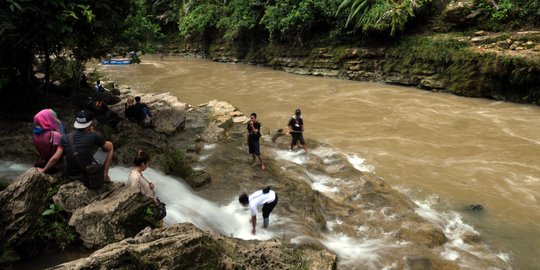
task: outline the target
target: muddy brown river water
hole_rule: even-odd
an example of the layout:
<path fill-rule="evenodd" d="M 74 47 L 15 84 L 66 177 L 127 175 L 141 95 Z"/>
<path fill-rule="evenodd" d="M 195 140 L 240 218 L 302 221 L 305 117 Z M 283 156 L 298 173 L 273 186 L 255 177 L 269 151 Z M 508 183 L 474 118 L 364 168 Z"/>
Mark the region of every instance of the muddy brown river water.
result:
<path fill-rule="evenodd" d="M 302 108 L 305 125 L 305 137 L 327 143 L 350 155 L 355 155 L 363 160 L 365 165 L 395 188 L 405 193 L 418 202 L 429 203 L 438 211 L 458 214 L 464 222 L 474 227 L 494 252 L 508 258 L 513 269 L 540 269 L 540 108 L 535 106 L 461 97 L 396 86 L 296 75 L 270 69 L 239 64 L 216 63 L 207 60 L 170 57 L 144 56 L 140 65 L 118 66 L 97 66 L 98 70 L 108 78 L 142 92 L 173 92 L 181 101 L 195 105 L 214 99 L 228 101 L 245 113 L 257 112 L 264 127 L 271 129 L 284 128 L 296 108 Z M 465 210 L 469 204 L 482 204 L 485 210 L 476 213 Z"/>

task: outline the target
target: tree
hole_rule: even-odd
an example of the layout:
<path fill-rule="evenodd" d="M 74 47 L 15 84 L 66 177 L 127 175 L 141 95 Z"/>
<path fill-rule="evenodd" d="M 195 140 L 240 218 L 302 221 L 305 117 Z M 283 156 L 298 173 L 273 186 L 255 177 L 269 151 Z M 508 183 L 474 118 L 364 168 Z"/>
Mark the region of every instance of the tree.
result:
<path fill-rule="evenodd" d="M 99 0 L 95 1 L 75 0 L 42 0 L 38 1 L 18 0 L 0 1 L 0 78 L 2 91 L 13 91 L 21 88 L 28 91 L 34 89 L 33 74 L 32 66 L 41 58 L 45 63 L 45 80 L 48 86 L 50 71 L 50 60 L 52 55 L 71 57 L 82 63 L 90 58 L 104 55 L 106 50 L 118 42 L 120 33 L 124 28 L 124 21 L 133 6 L 132 0 Z"/>

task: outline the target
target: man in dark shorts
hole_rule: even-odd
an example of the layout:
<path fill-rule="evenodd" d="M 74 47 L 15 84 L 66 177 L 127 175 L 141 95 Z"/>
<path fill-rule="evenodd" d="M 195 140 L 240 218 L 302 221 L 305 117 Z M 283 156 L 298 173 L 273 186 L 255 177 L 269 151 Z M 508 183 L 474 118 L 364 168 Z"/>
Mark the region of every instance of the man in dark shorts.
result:
<path fill-rule="evenodd" d="M 57 150 L 43 169 L 38 168 L 38 172 L 45 172 L 52 167 L 64 156 L 66 161 L 67 173 L 70 178 L 74 180 L 83 180 L 83 171 L 80 165 L 87 166 L 91 164 L 95 161 L 103 165 L 104 178 L 105 182 L 111 182 L 108 174 L 109 168 L 112 162 L 113 152 L 113 143 L 105 140 L 102 136 L 94 133 L 94 129 L 92 125 L 93 118 L 91 112 L 86 110 L 82 110 L 77 114 L 74 126 L 76 130 L 68 134 L 62 136 Z M 77 161 L 73 155 L 74 151 L 71 146 L 70 139 L 71 135 L 78 155 L 79 161 Z"/>
<path fill-rule="evenodd" d="M 300 109 L 296 109 L 295 114 L 291 119 L 288 124 L 289 133 L 290 133 L 292 137 L 291 150 L 293 150 L 295 146 L 299 143 L 302 145 L 306 153 L 307 153 L 307 146 L 304 139 L 303 134 L 304 128 L 302 116 Z"/>
<path fill-rule="evenodd" d="M 263 226 L 265 228 L 267 228 L 269 224 L 269 218 L 270 214 L 278 202 L 278 197 L 275 191 L 271 190 L 271 187 L 267 187 L 264 189 L 256 191 L 249 195 L 249 196 L 245 193 L 239 196 L 239 202 L 245 207 L 249 207 L 251 212 L 252 234 L 255 235 L 256 233 L 256 222 L 257 208 L 262 206 Z"/>
<path fill-rule="evenodd" d="M 260 149 L 259 139 L 261 135 L 260 131 L 261 125 L 257 120 L 257 116 L 255 112 L 250 115 L 250 120 L 247 125 L 247 129 L 248 133 L 247 137 L 247 141 L 249 152 L 252 156 L 252 166 L 256 166 L 256 157 L 260 160 L 262 170 L 264 170 L 265 166 L 261 156 Z"/>

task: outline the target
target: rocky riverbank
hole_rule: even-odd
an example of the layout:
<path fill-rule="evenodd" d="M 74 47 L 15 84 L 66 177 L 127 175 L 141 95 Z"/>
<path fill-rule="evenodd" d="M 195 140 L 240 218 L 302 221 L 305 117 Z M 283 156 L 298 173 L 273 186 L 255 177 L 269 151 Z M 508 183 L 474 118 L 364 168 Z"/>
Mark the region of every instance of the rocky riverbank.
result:
<path fill-rule="evenodd" d="M 415 87 L 426 90 L 444 92 L 470 97 L 477 97 L 521 103 L 540 104 L 540 31 L 523 31 L 499 33 L 478 31 L 472 34 L 466 33 L 448 33 L 408 36 L 389 44 L 362 46 L 294 47 L 273 44 L 247 48 L 233 44 L 215 41 L 209 45 L 193 44 L 185 44 L 177 48 L 167 48 L 167 53 L 206 57 L 214 61 L 244 63 L 268 66 L 296 74 L 331 77 L 352 80 L 378 82 Z"/>
<path fill-rule="evenodd" d="M 86 190 L 79 182 L 68 183 L 64 178 L 40 174 L 31 168 L 0 193 L 1 218 L 0 226 L 3 257 L 30 259 L 48 245 L 58 245 L 58 239 L 76 247 L 102 248 L 86 258 L 60 265 L 54 269 L 114 268 L 118 267 L 137 268 L 199 269 L 205 267 L 217 269 L 320 269 L 349 268 L 356 264 L 366 268 L 381 268 L 386 265 L 395 265 L 400 268 L 457 269 L 463 264 L 484 268 L 495 267 L 504 268 L 506 264 L 495 256 L 476 256 L 464 250 L 457 252 L 462 259 L 453 262 L 440 255 L 453 240 L 463 240 L 478 253 L 489 254 L 489 250 L 482 242 L 478 234 L 464 232 L 460 239 L 450 239 L 443 229 L 444 225 L 427 220 L 416 212 L 418 206 L 408 198 L 391 188 L 381 179 L 369 173 L 361 173 L 351 165 L 346 156 L 325 145 L 310 140 L 310 154 L 301 156 L 297 153 L 287 153 L 288 139 L 283 133 L 265 129 L 262 144 L 268 167 L 266 171 L 248 165 L 248 158 L 245 152 L 245 122 L 247 118 L 232 105 L 225 102 L 213 101 L 195 106 L 182 103 L 169 94 L 139 94 L 122 85 L 114 91 L 116 103 L 110 106 L 111 110 L 122 116 L 125 98 L 129 95 L 140 95 L 153 112 L 153 128 L 146 128 L 122 118 L 115 129 L 101 125 L 99 129 L 115 146 L 115 164 L 129 167 L 135 149 L 144 149 L 153 155 L 152 167 L 180 177 L 196 189 L 198 194 L 216 203 L 226 204 L 228 199 L 223 194 L 234 197 L 242 190 L 253 190 L 270 184 L 280 195 L 280 202 L 275 214 L 288 221 L 274 226 L 283 232 L 278 239 L 267 241 L 246 241 L 203 231 L 188 224 L 167 224 L 166 229 L 150 229 L 155 225 L 146 213 L 150 202 L 140 194 L 120 184 L 115 184 L 100 192 Z M 31 163 L 34 156 L 31 140 L 31 123 L 3 122 L 6 127 L 19 127 L 15 132 L 1 134 L 0 139 L 6 145 L 1 150 L 9 160 Z M 332 244 L 330 239 L 339 237 L 343 239 L 363 239 L 358 242 L 379 243 L 353 256 L 343 253 L 343 249 Z M 321 177 L 332 182 L 338 192 L 322 192 L 314 188 Z M 61 114 L 68 128 L 73 122 L 69 113 Z M 51 232 L 48 226 L 54 223 L 63 230 Z"/>

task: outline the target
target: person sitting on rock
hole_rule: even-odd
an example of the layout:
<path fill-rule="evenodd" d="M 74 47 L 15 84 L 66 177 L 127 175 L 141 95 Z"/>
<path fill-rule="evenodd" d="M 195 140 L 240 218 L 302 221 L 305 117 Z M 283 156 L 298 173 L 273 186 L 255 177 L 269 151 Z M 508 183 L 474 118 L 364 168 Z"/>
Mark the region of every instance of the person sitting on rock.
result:
<path fill-rule="evenodd" d="M 134 109 L 135 119 L 140 122 L 142 122 L 148 117 L 152 117 L 151 113 L 148 107 L 145 103 L 141 103 L 141 98 L 140 96 L 136 96 L 135 99 L 135 104 L 133 105 Z"/>
<path fill-rule="evenodd" d="M 84 110 L 77 113 L 74 125 L 75 131 L 65 135 L 61 138 L 59 146 L 44 168 L 38 168 L 38 172 L 46 172 L 57 164 L 63 156 L 65 157 L 67 173 L 71 180 L 84 180 L 84 172 L 82 166 L 87 166 L 95 162 L 103 165 L 104 182 L 110 183 L 110 178 L 108 174 L 112 159 L 114 150 L 112 142 L 106 140 L 101 136 L 95 133 L 92 125 L 93 119 L 91 112 Z M 74 153 L 77 153 L 77 157 L 75 157 Z M 73 144 L 75 149 L 70 146 Z"/>
<path fill-rule="evenodd" d="M 272 211 L 278 202 L 278 197 L 275 191 L 271 190 L 271 187 L 266 187 L 265 189 L 259 190 L 254 192 L 249 196 L 245 193 L 239 196 L 239 202 L 245 207 L 249 207 L 251 212 L 252 234 L 255 235 L 256 233 L 256 223 L 257 207 L 262 206 L 263 226 L 265 228 L 267 228 L 269 224 L 269 216 Z"/>
<path fill-rule="evenodd" d="M 95 91 L 96 93 L 100 93 L 105 92 L 105 89 L 101 83 L 99 79 L 98 81 L 97 79 L 95 87 Z"/>
<path fill-rule="evenodd" d="M 120 120 L 120 116 L 116 113 L 110 110 L 102 95 L 98 94 L 93 100 L 89 97 L 89 102 L 86 107 L 87 110 L 91 111 L 94 117 L 98 122 L 111 126 L 111 127 L 115 129 Z"/>
<path fill-rule="evenodd" d="M 34 116 L 33 141 L 35 147 L 39 154 L 38 158 L 34 164 L 35 167 L 44 168 L 49 160 L 54 154 L 59 146 L 61 137 L 64 135 L 64 127 L 61 121 L 57 118 L 57 114 L 51 109 L 43 109 Z M 59 161 L 47 173 L 55 173 L 59 171 L 65 171 L 65 166 L 63 161 Z"/>
<path fill-rule="evenodd" d="M 125 117 L 131 120 L 136 121 L 136 116 L 135 109 L 134 104 L 135 106 L 135 100 L 133 96 L 128 96 L 126 101 L 124 115 L 125 113 Z"/>
<path fill-rule="evenodd" d="M 142 194 L 152 199 L 155 205 L 160 205 L 160 200 L 156 195 L 154 190 L 155 186 L 144 177 L 142 173 L 149 167 L 150 156 L 143 151 L 139 149 L 133 161 L 135 167 L 132 170 L 130 174 L 126 183 L 127 187 L 134 187 L 138 189 Z M 163 220 L 162 219 L 158 221 L 158 226 L 162 227 Z"/>

